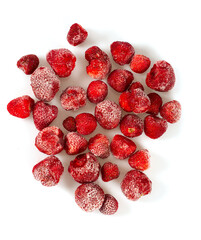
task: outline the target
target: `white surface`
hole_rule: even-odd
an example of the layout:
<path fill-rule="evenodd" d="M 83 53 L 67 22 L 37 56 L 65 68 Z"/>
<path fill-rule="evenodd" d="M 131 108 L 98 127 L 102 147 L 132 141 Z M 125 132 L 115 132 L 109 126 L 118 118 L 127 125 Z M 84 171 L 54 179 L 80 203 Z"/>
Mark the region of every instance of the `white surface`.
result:
<path fill-rule="evenodd" d="M 129 239 L 200 239 L 200 204 L 201 200 L 200 189 L 200 169 L 201 165 L 200 148 L 200 86 L 200 69 L 201 39 L 199 35 L 201 18 L 199 8 L 199 1 L 103 1 L 22 1 L 2 1 L 0 8 L 1 36 L 1 54 L 0 58 L 1 74 L 0 96 L 1 116 L 1 156 L 0 179 L 1 186 L 0 209 L 1 228 L 0 239 L 4 240 L 19 239 L 24 240 L 41 239 Z M 171 63 L 176 73 L 176 84 L 172 92 L 160 94 L 166 101 L 173 99 L 179 100 L 182 105 L 182 120 L 176 124 L 169 125 L 169 129 L 163 137 L 157 140 L 148 139 L 144 134 L 134 140 L 139 148 L 147 148 L 151 154 L 151 168 L 145 172 L 153 182 L 153 193 L 135 202 L 129 201 L 124 197 L 119 188 L 119 183 L 126 171 L 130 169 L 126 160 L 122 161 L 110 157 L 109 160 L 117 163 L 121 169 L 120 179 L 104 184 L 100 178 L 98 182 L 106 192 L 113 194 L 119 200 L 119 212 L 113 216 L 105 216 L 97 212 L 85 213 L 74 203 L 74 192 L 78 184 L 73 181 L 67 171 L 68 164 L 73 157 L 67 156 L 64 151 L 57 156 L 64 162 L 65 171 L 58 186 L 50 188 L 43 187 L 40 183 L 35 181 L 31 173 L 33 165 L 46 157 L 34 147 L 34 140 L 37 133 L 31 118 L 23 120 L 10 116 L 6 110 L 7 103 L 13 98 L 27 94 L 35 99 L 30 86 L 29 77 L 16 67 L 16 62 L 21 56 L 31 53 L 38 55 L 41 61 L 41 65 L 45 64 L 45 55 L 51 49 L 64 47 L 73 51 L 77 58 L 76 68 L 70 77 L 62 82 L 62 88 L 52 103 L 59 105 L 59 96 L 62 90 L 69 85 L 80 85 L 86 88 L 91 80 L 85 73 L 85 67 L 87 63 L 84 59 L 84 50 L 93 45 L 98 45 L 109 54 L 109 44 L 116 40 L 129 41 L 135 47 L 136 53 L 148 55 L 153 63 L 157 60 L 163 59 Z M 89 36 L 85 43 L 76 47 L 70 46 L 66 40 L 66 35 L 69 28 L 76 21 L 88 30 Z M 73 114 L 60 109 L 59 116 L 53 124 L 60 126 L 63 119 L 68 115 L 76 115 L 81 112 L 94 110 L 94 104 L 90 104 Z M 140 75 L 135 73 L 135 79 L 144 82 L 146 74 Z M 119 95 L 110 89 L 110 94 L 109 98 L 117 100 Z M 111 137 L 120 130 L 116 129 L 106 133 Z M 99 133 L 100 126 L 92 135 Z M 101 164 L 107 160 L 100 160 Z M 113 63 L 113 68 L 118 67 Z"/>

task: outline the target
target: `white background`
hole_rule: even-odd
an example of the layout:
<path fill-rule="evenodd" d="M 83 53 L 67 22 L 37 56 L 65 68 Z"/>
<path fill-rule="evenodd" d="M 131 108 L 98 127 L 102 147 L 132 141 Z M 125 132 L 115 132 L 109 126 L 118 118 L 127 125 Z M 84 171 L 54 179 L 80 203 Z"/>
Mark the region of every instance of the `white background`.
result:
<path fill-rule="evenodd" d="M 152 1 L 78 1 L 37 1 L 8 1 L 1 2 L 0 7 L 1 42 L 0 61 L 0 105 L 1 121 L 0 128 L 1 154 L 0 177 L 1 188 L 0 205 L 0 216 L 1 222 L 0 239 L 4 240 L 61 239 L 155 239 L 201 239 L 200 229 L 200 216 L 201 212 L 200 175 L 201 160 L 200 151 L 200 116 L 200 89 L 201 85 L 200 72 L 201 39 L 199 35 L 201 22 L 199 0 L 184 1 Z M 151 194 L 135 202 L 127 200 L 121 191 L 119 185 L 126 171 L 130 170 L 127 160 L 121 161 L 110 157 L 105 160 L 100 160 L 102 165 L 107 160 L 118 163 L 121 173 L 119 179 L 104 184 L 100 177 L 97 182 L 101 185 L 105 192 L 113 195 L 119 200 L 119 210 L 114 216 L 105 216 L 98 211 L 91 213 L 85 213 L 74 203 L 74 191 L 79 184 L 73 181 L 67 170 L 69 162 L 75 157 L 66 155 L 64 151 L 57 155 L 63 162 L 65 169 L 60 182 L 56 187 L 46 188 L 34 179 L 31 172 L 34 165 L 46 157 L 35 148 L 34 140 L 37 133 L 31 117 L 24 120 L 15 118 L 8 114 L 6 107 L 7 103 L 14 98 L 27 94 L 36 99 L 31 90 L 29 77 L 16 67 L 16 62 L 21 56 L 32 53 L 37 55 L 40 59 L 40 65 L 46 65 L 45 56 L 49 50 L 57 48 L 69 48 L 77 57 L 76 67 L 71 76 L 62 80 L 61 90 L 57 94 L 52 104 L 57 104 L 60 110 L 58 118 L 52 124 L 60 127 L 66 133 L 61 123 L 65 117 L 87 111 L 93 113 L 95 105 L 90 104 L 74 113 L 62 111 L 59 102 L 59 97 L 62 91 L 69 85 L 80 85 L 86 89 L 91 80 L 86 74 L 85 69 L 87 63 L 84 58 L 84 50 L 93 45 L 97 45 L 110 55 L 109 47 L 112 42 L 117 40 L 128 41 L 135 47 L 136 53 L 147 55 L 153 62 L 163 59 L 171 63 L 175 71 L 176 77 L 176 84 L 172 92 L 159 94 L 167 101 L 174 99 L 179 100 L 182 105 L 182 117 L 179 123 L 170 126 L 164 136 L 157 140 L 148 139 L 144 134 L 134 140 L 139 148 L 147 148 L 151 155 L 151 168 L 145 172 L 153 182 L 153 190 Z M 71 25 L 76 22 L 80 23 L 88 31 L 89 35 L 85 43 L 76 47 L 70 46 L 66 40 L 66 35 Z M 87 139 L 99 132 L 106 133 L 111 139 L 114 134 L 119 132 L 118 128 L 111 131 L 105 131 L 99 126 Z M 118 101 L 119 94 L 110 88 L 108 98 Z M 135 78 L 143 83 L 147 73 L 143 74 L 134 74 Z M 112 61 L 113 69 L 119 67 Z M 151 92 L 147 87 L 146 92 Z"/>

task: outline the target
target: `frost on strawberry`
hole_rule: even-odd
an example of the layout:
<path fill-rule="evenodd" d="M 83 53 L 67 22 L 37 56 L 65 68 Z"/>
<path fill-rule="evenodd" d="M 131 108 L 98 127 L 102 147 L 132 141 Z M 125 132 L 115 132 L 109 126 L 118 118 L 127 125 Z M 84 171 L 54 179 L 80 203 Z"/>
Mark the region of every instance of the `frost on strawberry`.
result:
<path fill-rule="evenodd" d="M 143 173 L 140 171 L 136 170 L 132 170 L 128 172 L 127 173 L 121 183 L 121 189 L 125 196 L 130 200 L 135 201 L 139 199 L 141 197 L 150 193 L 152 189 L 152 183 L 150 179 Z"/>
<path fill-rule="evenodd" d="M 64 170 L 64 168 L 61 162 L 57 157 L 53 156 L 49 156 L 34 166 L 32 172 L 36 180 L 41 182 L 41 184 L 48 187 L 55 186 L 59 181 L 62 174 Z"/>
<path fill-rule="evenodd" d="M 112 129 L 117 127 L 118 126 L 121 119 L 121 110 L 119 106 L 115 102 L 108 100 L 104 100 L 96 105 L 95 112 L 95 116 L 98 122 L 103 128 L 108 129 Z"/>
<path fill-rule="evenodd" d="M 94 46 L 90 48 L 85 52 L 85 57 L 89 64 L 86 68 L 87 74 L 94 79 L 101 80 L 103 80 L 108 75 L 111 70 L 111 64 L 108 55 L 104 52 L 98 47 L 96 46 Z"/>
<path fill-rule="evenodd" d="M 86 105 L 86 102 L 87 98 L 85 90 L 81 87 L 69 86 L 63 92 L 60 97 L 61 105 L 64 109 L 68 111 L 71 110 L 77 110 L 82 107 Z"/>
<path fill-rule="evenodd" d="M 67 40 L 71 45 L 76 46 L 80 44 L 85 41 L 88 35 L 87 31 L 79 24 L 76 23 L 71 26 L 69 31 L 67 35 Z"/>
<path fill-rule="evenodd" d="M 113 196 L 109 194 L 105 194 L 105 198 L 102 206 L 99 210 L 102 214 L 108 215 L 112 215 L 116 213 L 118 209 L 118 201 Z"/>
<path fill-rule="evenodd" d="M 33 117 L 34 123 L 36 127 L 38 130 L 42 130 L 44 128 L 49 126 L 54 120 L 57 117 L 58 113 L 58 109 L 55 105 L 51 105 L 46 103 L 42 101 L 38 101 L 34 106 L 33 111 Z"/>
<path fill-rule="evenodd" d="M 37 68 L 31 76 L 30 81 L 31 79 L 31 86 L 34 93 L 37 99 L 38 98 L 40 100 L 47 101 L 47 102 L 51 101 L 59 90 L 60 86 L 60 81 L 57 77 L 52 70 L 46 67 L 39 67 L 41 68 Z"/>
<path fill-rule="evenodd" d="M 86 139 L 82 136 L 80 134 L 73 132 L 69 132 L 65 137 L 64 142 L 65 140 L 64 148 L 67 154 L 72 155 L 74 155 L 82 152 L 85 151 L 88 145 L 88 143 Z"/>
<path fill-rule="evenodd" d="M 51 127 L 47 127 L 40 131 L 37 136 L 35 140 L 35 145 L 38 149 L 40 151 L 48 155 L 54 155 L 60 153 L 63 149 L 63 132 L 57 127 L 53 126 Z"/>
<path fill-rule="evenodd" d="M 171 65 L 167 62 L 163 60 L 161 61 L 157 61 L 153 66 L 151 69 L 151 71 L 147 74 L 146 81 L 147 86 L 157 91 L 164 92 L 171 90 L 174 87 L 175 83 L 175 76 L 174 71 Z"/>
<path fill-rule="evenodd" d="M 100 170 L 100 165 L 98 161 L 94 155 L 90 153 L 85 153 L 87 154 L 81 154 L 76 157 L 72 162 L 71 160 L 68 170 L 69 174 L 70 173 L 74 180 L 80 183 L 88 183 L 96 181 L 98 179 Z"/>
<path fill-rule="evenodd" d="M 62 48 L 63 49 L 56 49 L 52 50 L 48 53 L 46 57 L 47 61 L 50 65 L 53 70 L 54 70 L 55 74 L 62 78 L 70 76 L 71 73 L 75 67 L 76 58 L 72 52 L 70 50 Z"/>
<path fill-rule="evenodd" d="M 75 201 L 79 207 L 83 210 L 87 212 L 89 212 L 100 209 L 103 204 L 105 197 L 105 195 L 103 189 L 98 185 L 94 183 L 86 183 L 81 185 L 76 189 L 75 194 Z"/>

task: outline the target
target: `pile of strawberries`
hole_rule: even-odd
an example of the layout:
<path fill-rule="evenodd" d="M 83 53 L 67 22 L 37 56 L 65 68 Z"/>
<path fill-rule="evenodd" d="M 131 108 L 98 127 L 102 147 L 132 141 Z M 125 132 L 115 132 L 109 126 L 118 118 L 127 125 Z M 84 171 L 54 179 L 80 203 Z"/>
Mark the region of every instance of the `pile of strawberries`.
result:
<path fill-rule="evenodd" d="M 152 184 L 150 180 L 142 171 L 148 169 L 150 164 L 150 155 L 148 150 L 144 149 L 136 151 L 136 144 L 130 139 L 141 135 L 144 131 L 147 136 L 153 139 L 159 138 L 167 131 L 168 123 L 176 123 L 181 117 L 181 104 L 175 100 L 163 104 L 160 96 L 154 92 L 146 94 L 143 85 L 139 82 L 133 82 L 134 78 L 133 73 L 144 73 L 150 66 L 151 62 L 148 57 L 141 55 L 136 55 L 133 46 L 127 42 L 116 41 L 111 44 L 111 54 L 114 61 L 120 65 L 130 64 L 131 71 L 120 69 L 111 70 L 112 66 L 109 56 L 97 46 L 93 46 L 86 50 L 85 58 L 88 62 L 86 69 L 87 74 L 95 80 L 90 83 L 86 92 L 82 87 L 68 86 L 63 92 L 60 97 L 61 106 L 67 111 L 74 111 L 86 105 L 88 100 L 96 105 L 94 115 L 90 113 L 81 113 L 75 117 L 69 116 L 63 120 L 63 127 L 70 132 L 65 135 L 57 126 L 49 126 L 58 115 L 58 108 L 48 103 L 54 98 L 60 87 L 60 78 L 68 77 L 75 67 L 76 57 L 69 49 L 54 49 L 47 54 L 46 58 L 51 68 L 47 67 L 39 67 L 39 58 L 34 54 L 23 56 L 17 63 L 18 68 L 31 75 L 30 79 L 33 92 L 38 101 L 34 101 L 31 97 L 26 95 L 10 101 L 7 106 L 8 112 L 15 117 L 28 118 L 32 111 L 34 123 L 39 132 L 35 139 L 35 145 L 40 152 L 50 155 L 34 166 L 32 171 L 35 179 L 40 181 L 45 186 L 52 186 L 57 185 L 64 170 L 62 163 L 55 155 L 65 150 L 68 155 L 78 155 L 69 164 L 68 171 L 74 180 L 81 184 L 75 191 L 75 201 L 80 208 L 88 212 L 97 209 L 103 214 L 112 215 L 118 210 L 118 202 L 111 194 L 105 194 L 101 187 L 94 183 L 98 178 L 100 173 L 103 181 L 107 182 L 119 177 L 120 173 L 118 165 L 111 162 L 105 162 L 101 168 L 98 158 L 108 158 L 111 152 L 114 157 L 121 160 L 128 158 L 128 163 L 133 169 L 126 174 L 121 183 L 121 190 L 128 199 L 135 200 L 151 192 Z M 175 84 L 175 75 L 172 66 L 165 61 L 157 61 L 146 76 L 146 85 L 155 91 L 164 92 L 171 90 Z M 85 41 L 88 35 L 87 31 L 78 24 L 73 24 L 67 35 L 67 41 L 75 47 Z M 87 141 L 84 136 L 93 133 L 97 126 L 97 122 L 103 128 L 109 130 L 119 127 L 123 135 L 116 134 L 110 143 L 108 138 L 100 132 Z M 101 80 L 106 79 L 110 87 L 120 93 L 119 104 L 106 98 L 108 94 L 108 85 Z M 148 113 L 143 122 L 138 113 Z M 122 109 L 129 113 L 122 117 Z M 90 152 L 82 153 L 88 148 Z M 161 117 L 157 116 L 160 112 Z"/>

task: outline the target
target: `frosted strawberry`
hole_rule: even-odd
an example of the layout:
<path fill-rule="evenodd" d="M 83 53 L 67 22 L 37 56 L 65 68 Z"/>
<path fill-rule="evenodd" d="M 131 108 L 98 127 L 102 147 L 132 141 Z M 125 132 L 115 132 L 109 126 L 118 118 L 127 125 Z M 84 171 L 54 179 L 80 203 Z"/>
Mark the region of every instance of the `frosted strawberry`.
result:
<path fill-rule="evenodd" d="M 71 110 L 77 110 L 82 107 L 86 105 L 86 99 L 87 99 L 85 90 L 81 87 L 69 86 L 63 92 L 60 97 L 61 105 L 64 109 L 68 111 Z"/>
<path fill-rule="evenodd" d="M 103 189 L 98 185 L 94 183 L 86 183 L 81 185 L 76 189 L 75 194 L 75 201 L 79 207 L 83 210 L 87 212 L 90 212 L 96 210 L 96 209 L 100 209 L 104 201 L 105 195 Z"/>
<path fill-rule="evenodd" d="M 102 207 L 98 210 L 102 213 L 106 215 L 112 215 L 116 213 L 118 209 L 118 202 L 113 196 L 109 194 L 105 194 L 105 197 Z"/>
<path fill-rule="evenodd" d="M 73 132 L 69 132 L 65 137 L 65 143 L 64 147 L 66 151 L 66 153 L 70 155 L 74 155 L 82 152 L 85 151 L 88 145 L 88 143 L 86 139 L 82 136 L 80 134 Z"/>
<path fill-rule="evenodd" d="M 39 101 L 34 105 L 33 112 L 33 117 L 34 123 L 36 127 L 38 130 L 42 130 L 44 128 L 49 126 L 54 120 L 57 117 L 58 113 L 58 109 L 55 105 L 51 105 L 43 102 L 44 101 Z"/>
<path fill-rule="evenodd" d="M 144 73 L 149 67 L 151 63 L 150 59 L 147 57 L 143 55 L 134 55 L 134 56 L 131 61 L 130 66 L 131 70 L 135 72 L 136 73 Z"/>
<path fill-rule="evenodd" d="M 96 156 L 97 156 L 101 158 L 107 158 L 110 154 L 109 147 L 110 145 L 109 140 L 105 135 L 101 134 L 98 134 L 94 136 L 95 137 L 90 138 L 88 147 L 91 152 Z"/>
<path fill-rule="evenodd" d="M 62 151 L 63 149 L 63 132 L 57 127 L 53 126 L 51 127 L 47 127 L 43 129 L 43 130 L 39 132 L 35 140 L 35 145 L 38 149 L 40 151 L 48 155 L 54 155 Z"/>
<path fill-rule="evenodd" d="M 76 23 L 71 26 L 69 31 L 67 35 L 67 39 L 70 44 L 74 46 L 76 46 L 80 44 L 85 41 L 88 35 L 87 31 L 80 25 Z"/>
<path fill-rule="evenodd" d="M 136 113 L 142 113 L 146 112 L 149 108 L 151 104 L 149 97 L 146 94 L 146 93 L 139 88 L 132 90 L 131 95 L 130 101 L 130 105 L 132 109 L 133 112 Z"/>
<path fill-rule="evenodd" d="M 130 200 L 135 201 L 137 200 L 141 197 L 150 193 L 152 189 L 152 183 L 148 177 L 143 173 L 137 170 L 130 170 L 125 176 L 121 183 L 121 187 L 122 191 L 126 197 Z"/>
<path fill-rule="evenodd" d="M 174 100 L 169 102 L 168 102 L 163 105 L 160 110 L 160 115 L 170 123 L 175 123 L 180 120 L 181 114 L 181 105 L 178 101 Z"/>
<path fill-rule="evenodd" d="M 96 104 L 104 100 L 106 97 L 108 93 L 108 89 L 107 84 L 100 80 L 96 80 L 98 81 L 92 81 L 89 85 L 87 89 L 87 97 L 89 100 L 91 102 Z"/>
<path fill-rule="evenodd" d="M 134 153 L 128 160 L 128 162 L 131 167 L 136 169 L 139 170 L 143 171 L 148 169 L 150 165 L 150 155 L 148 150 L 144 149 L 140 150 Z"/>
<path fill-rule="evenodd" d="M 164 92 L 171 90 L 174 87 L 175 83 L 175 76 L 174 71 L 171 65 L 165 61 L 163 60 L 161 61 L 157 61 L 153 66 L 150 72 L 147 74 L 146 81 L 147 86 L 157 91 Z"/>
<path fill-rule="evenodd" d="M 118 166 L 116 164 L 109 162 L 105 162 L 107 163 L 104 163 L 101 169 L 102 180 L 105 182 L 111 181 L 112 180 L 118 178 L 120 174 Z"/>
<path fill-rule="evenodd" d="M 96 105 L 95 112 L 95 116 L 98 122 L 103 128 L 108 129 L 112 129 L 117 127 L 120 121 L 121 117 L 121 110 L 120 108 L 115 102 L 107 100 L 104 100 Z"/>
<path fill-rule="evenodd" d="M 111 64 L 108 55 L 104 52 L 98 47 L 96 46 L 94 46 L 86 50 L 85 55 L 86 60 L 89 61 L 89 65 L 86 68 L 87 74 L 94 79 L 101 80 L 103 80 L 109 73 L 111 69 Z"/>
<path fill-rule="evenodd" d="M 135 51 L 132 45 L 129 43 L 128 42 L 116 41 L 117 42 L 113 42 L 110 47 L 111 49 L 111 53 L 114 61 L 120 65 L 122 65 L 129 64 L 132 58 L 135 53 Z"/>
<path fill-rule="evenodd" d="M 59 90 L 60 86 L 60 81 L 57 77 L 52 70 L 46 67 L 38 67 L 31 76 L 30 81 L 31 79 L 31 86 L 34 93 L 37 99 L 38 98 L 40 100 L 47 101 L 51 101 Z"/>
<path fill-rule="evenodd" d="M 33 174 L 35 179 L 41 182 L 41 184 L 48 187 L 55 186 L 59 181 L 62 174 L 64 170 L 64 168 L 61 162 L 57 157 L 53 156 L 49 156 L 34 166 L 32 172 Z"/>
<path fill-rule="evenodd" d="M 96 119 L 92 114 L 88 113 L 82 113 L 78 115 L 77 115 L 75 119 L 76 123 L 76 126 L 77 132 L 83 135 L 88 135 L 92 133 L 96 128 L 97 127 L 97 123 Z"/>
<path fill-rule="evenodd" d="M 56 49 L 52 50 L 48 53 L 46 57 L 47 61 L 50 65 L 56 74 L 57 75 L 60 77 L 68 77 L 71 73 L 75 67 L 76 58 L 72 52 L 70 50 L 62 48 L 63 49 Z"/>
<path fill-rule="evenodd" d="M 70 173 L 74 180 L 80 183 L 87 183 L 96 181 L 98 179 L 100 170 L 100 165 L 98 161 L 94 155 L 90 153 L 85 153 L 87 154 L 81 154 L 76 157 L 72 162 L 71 160 L 68 170 L 69 174 Z"/>

